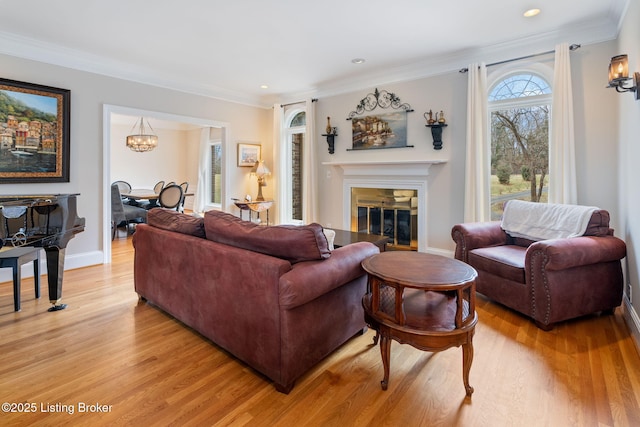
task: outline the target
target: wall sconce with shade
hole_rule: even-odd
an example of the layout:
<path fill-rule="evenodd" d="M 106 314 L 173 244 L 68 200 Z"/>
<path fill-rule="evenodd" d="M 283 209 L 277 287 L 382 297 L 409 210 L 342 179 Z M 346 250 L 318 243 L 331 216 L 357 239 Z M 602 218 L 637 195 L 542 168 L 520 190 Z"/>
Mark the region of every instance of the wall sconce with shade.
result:
<path fill-rule="evenodd" d="M 629 77 L 628 64 L 628 56 L 626 55 L 619 55 L 612 57 L 609 67 L 609 83 L 607 87 L 615 87 L 616 91 L 620 93 L 627 92 L 634 92 L 635 101 L 640 99 L 640 93 L 638 89 L 640 78 L 640 73 L 634 72 L 633 77 Z M 624 86 L 627 81 L 632 80 L 632 86 Z"/>
<path fill-rule="evenodd" d="M 134 129 L 138 128 L 138 134 L 131 134 L 126 137 L 126 143 L 127 147 L 136 152 L 145 152 L 153 150 L 157 145 L 158 139 L 148 121 L 146 127 L 142 116 L 140 120 L 136 122 L 132 128 L 131 133 L 133 133 Z M 148 126 L 150 133 L 146 131 Z"/>
<path fill-rule="evenodd" d="M 263 160 L 258 160 L 255 164 L 250 173 L 251 176 L 257 176 L 258 184 L 258 194 L 255 201 L 263 201 L 265 200 L 262 194 L 262 187 L 266 186 L 265 177 L 271 174 L 270 170 L 265 165 Z"/>

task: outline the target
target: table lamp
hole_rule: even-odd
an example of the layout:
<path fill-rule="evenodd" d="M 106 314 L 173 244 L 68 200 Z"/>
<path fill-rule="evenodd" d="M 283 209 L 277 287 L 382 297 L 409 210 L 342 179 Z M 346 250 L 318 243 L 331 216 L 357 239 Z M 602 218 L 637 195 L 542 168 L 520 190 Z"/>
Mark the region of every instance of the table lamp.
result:
<path fill-rule="evenodd" d="M 266 186 L 265 176 L 267 176 L 271 174 L 270 170 L 266 166 L 263 160 L 259 160 L 261 161 L 257 161 L 251 171 L 251 176 L 257 176 L 258 182 L 258 194 L 255 201 L 264 201 L 264 198 L 262 194 L 262 187 Z"/>

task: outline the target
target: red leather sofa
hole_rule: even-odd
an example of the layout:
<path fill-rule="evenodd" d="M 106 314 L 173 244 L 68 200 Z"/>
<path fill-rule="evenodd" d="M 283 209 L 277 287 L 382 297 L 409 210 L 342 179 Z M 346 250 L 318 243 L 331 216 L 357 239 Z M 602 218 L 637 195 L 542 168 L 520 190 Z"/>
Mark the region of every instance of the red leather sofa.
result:
<path fill-rule="evenodd" d="M 134 266 L 135 290 L 139 296 L 173 316 L 273 381 L 278 392 L 288 393 L 299 377 L 365 327 L 361 298 L 365 293 L 367 276 L 361 266 L 363 260 L 379 252 L 376 246 L 368 242 L 356 243 L 330 251 L 321 225 L 295 226 L 259 226 L 226 213 L 215 211 L 207 212 L 203 219 L 156 207 L 148 212 L 147 224 L 138 224 L 133 239 L 135 254 Z"/>

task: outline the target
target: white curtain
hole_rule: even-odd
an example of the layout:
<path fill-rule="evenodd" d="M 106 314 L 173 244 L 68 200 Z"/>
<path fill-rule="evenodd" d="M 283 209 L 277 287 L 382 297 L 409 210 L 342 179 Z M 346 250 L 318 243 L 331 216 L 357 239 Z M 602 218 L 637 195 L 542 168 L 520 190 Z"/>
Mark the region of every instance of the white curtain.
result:
<path fill-rule="evenodd" d="M 204 127 L 201 131 L 199 151 L 198 179 L 195 196 L 193 211 L 200 214 L 204 212 L 205 207 L 207 200 L 206 189 L 208 162 L 209 161 L 208 150 L 210 139 L 211 127 Z"/>
<path fill-rule="evenodd" d="M 307 224 L 318 221 L 317 202 L 317 193 L 316 189 L 317 179 L 316 156 L 317 158 L 316 148 L 315 103 L 310 99 L 305 100 L 306 116 L 306 123 L 305 146 L 303 150 L 303 221 Z"/>
<path fill-rule="evenodd" d="M 553 91 L 550 130 L 551 130 L 550 143 L 549 169 L 550 181 L 548 202 L 553 203 L 577 204 L 577 191 L 575 157 L 575 145 L 573 115 L 572 88 L 571 77 L 570 52 L 568 43 L 563 43 L 555 47 L 555 57 Z"/>
<path fill-rule="evenodd" d="M 487 72 L 485 63 L 474 63 L 468 67 L 468 90 L 466 152 L 465 185 L 464 222 L 481 222 L 490 220 L 490 166 L 488 132 L 488 114 Z"/>
<path fill-rule="evenodd" d="M 286 164 L 284 156 L 286 156 L 286 150 L 283 150 L 282 143 L 283 110 L 280 104 L 274 104 L 273 109 L 273 164 L 271 179 L 275 187 L 274 193 L 275 201 L 277 208 L 278 223 L 284 223 L 283 214 L 286 211 L 286 188 L 283 184 L 281 175 L 282 165 Z"/>

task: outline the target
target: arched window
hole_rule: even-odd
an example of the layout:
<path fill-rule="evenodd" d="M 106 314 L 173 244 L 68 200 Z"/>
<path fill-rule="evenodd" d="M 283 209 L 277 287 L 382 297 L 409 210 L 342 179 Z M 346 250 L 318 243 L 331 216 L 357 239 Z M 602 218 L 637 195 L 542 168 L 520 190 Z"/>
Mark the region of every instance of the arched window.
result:
<path fill-rule="evenodd" d="M 491 138 L 491 203 L 492 219 L 499 219 L 502 214 L 504 202 L 510 199 L 517 199 L 538 202 L 546 202 L 549 178 L 549 123 L 551 103 L 551 88 L 547 81 L 542 77 L 533 73 L 520 72 L 500 79 L 490 89 L 488 99 L 489 103 Z"/>
<path fill-rule="evenodd" d="M 293 118 L 290 123 L 289 127 L 294 127 L 305 126 L 306 124 L 306 113 L 304 112 L 298 112 Z"/>
<path fill-rule="evenodd" d="M 547 82 L 540 77 L 532 74 L 516 74 L 502 80 L 495 85 L 489 96 L 489 102 L 509 99 L 522 98 L 548 94 L 552 94 L 550 88 Z"/>
<path fill-rule="evenodd" d="M 286 113 L 285 120 L 285 167 L 286 171 L 284 175 L 290 178 L 284 181 L 285 191 L 287 201 L 284 214 L 285 221 L 289 223 L 302 223 L 303 219 L 303 151 L 305 147 L 306 121 L 306 114 L 305 110 L 295 109 Z"/>

